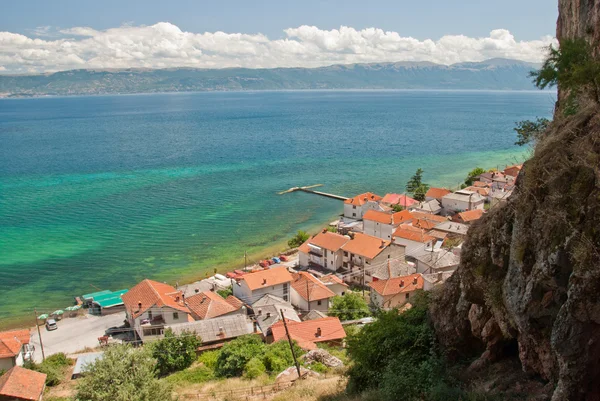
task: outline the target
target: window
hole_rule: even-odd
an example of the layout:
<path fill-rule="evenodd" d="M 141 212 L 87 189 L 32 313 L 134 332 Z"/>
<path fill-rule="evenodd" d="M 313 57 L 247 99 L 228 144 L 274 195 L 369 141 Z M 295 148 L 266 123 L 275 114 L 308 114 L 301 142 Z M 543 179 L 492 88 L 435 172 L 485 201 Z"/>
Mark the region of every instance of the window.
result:
<path fill-rule="evenodd" d="M 348 252 L 346 251 L 345 250 L 343 254 L 346 258 L 348 256 Z"/>
<path fill-rule="evenodd" d="M 345 292 L 341 292 L 341 295 L 344 296 L 345 294 Z"/>
<path fill-rule="evenodd" d="M 333 265 L 333 261 L 331 261 L 330 264 Z"/>
<path fill-rule="evenodd" d="M 177 312 L 173 312 L 173 318 L 174 320 L 178 320 L 179 318 L 179 313 Z"/>
<path fill-rule="evenodd" d="M 284 295 L 283 297 L 284 301 L 288 301 L 288 295 Z"/>
<path fill-rule="evenodd" d="M 150 309 L 148 312 L 148 319 L 152 320 L 150 319 L 152 319 L 152 312 Z"/>
<path fill-rule="evenodd" d="M 353 210 L 356 210 L 356 206 L 354 204 L 353 206 Z"/>
<path fill-rule="evenodd" d="M 320 305 L 318 306 L 322 305 L 322 301 L 320 300 L 318 300 L 317 303 L 317 305 Z"/>
<path fill-rule="evenodd" d="M 411 294 L 407 293 L 406 292 L 405 299 L 409 299 L 409 295 Z"/>
<path fill-rule="evenodd" d="M 353 213 L 352 216 L 355 217 L 356 217 L 356 213 Z"/>

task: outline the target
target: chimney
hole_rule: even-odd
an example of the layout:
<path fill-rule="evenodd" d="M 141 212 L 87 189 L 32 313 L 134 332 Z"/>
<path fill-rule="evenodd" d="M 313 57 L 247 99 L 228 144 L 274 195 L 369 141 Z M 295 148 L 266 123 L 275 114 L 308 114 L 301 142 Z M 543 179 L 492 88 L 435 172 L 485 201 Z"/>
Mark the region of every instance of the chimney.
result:
<path fill-rule="evenodd" d="M 327 233 L 327 229 L 325 227 L 322 231 L 322 233 Z"/>
<path fill-rule="evenodd" d="M 142 303 L 140 300 L 138 303 L 138 311 L 142 309 Z"/>
<path fill-rule="evenodd" d="M 437 274 L 437 281 L 440 282 L 443 280 L 443 274 L 444 273 L 440 272 L 438 273 Z"/>
<path fill-rule="evenodd" d="M 202 299 L 201 303 L 204 303 L 206 299 L 206 296 L 203 296 Z"/>
<path fill-rule="evenodd" d="M 268 320 L 271 316 L 271 313 L 269 312 L 267 312 L 266 317 Z"/>
<path fill-rule="evenodd" d="M 263 278 L 263 282 L 262 285 L 266 285 L 267 281 L 267 279 L 265 278 Z"/>
<path fill-rule="evenodd" d="M 413 285 L 416 285 L 418 280 L 417 276 L 416 275 L 413 279 Z"/>
<path fill-rule="evenodd" d="M 400 287 L 403 287 L 404 285 L 404 280 L 401 280 L 400 283 Z"/>
<path fill-rule="evenodd" d="M 383 240 L 382 239 L 380 248 L 385 248 L 385 241 Z"/>
<path fill-rule="evenodd" d="M 219 327 L 219 335 L 223 335 L 224 333 L 223 327 Z"/>
<path fill-rule="evenodd" d="M 178 294 L 175 298 L 175 301 L 178 302 L 180 301 L 180 298 Z"/>
<path fill-rule="evenodd" d="M 322 331 L 320 327 L 318 327 L 316 333 L 316 337 L 321 337 L 322 335 Z"/>
<path fill-rule="evenodd" d="M 262 311 L 260 308 L 258 311 L 258 316 L 261 316 L 262 315 Z"/>
<path fill-rule="evenodd" d="M 194 289 L 195 293 L 199 293 L 199 289 L 197 288 Z"/>

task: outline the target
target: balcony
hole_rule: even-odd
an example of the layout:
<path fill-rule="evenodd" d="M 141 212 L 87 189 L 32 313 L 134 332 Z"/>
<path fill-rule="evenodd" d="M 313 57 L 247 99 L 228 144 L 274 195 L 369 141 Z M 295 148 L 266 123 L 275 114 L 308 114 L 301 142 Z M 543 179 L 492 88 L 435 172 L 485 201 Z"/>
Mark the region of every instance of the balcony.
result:
<path fill-rule="evenodd" d="M 161 326 L 165 324 L 165 320 L 163 316 L 164 315 L 156 315 L 158 316 L 154 316 L 150 319 L 143 319 L 140 323 L 140 325 L 144 327 L 157 326 Z"/>

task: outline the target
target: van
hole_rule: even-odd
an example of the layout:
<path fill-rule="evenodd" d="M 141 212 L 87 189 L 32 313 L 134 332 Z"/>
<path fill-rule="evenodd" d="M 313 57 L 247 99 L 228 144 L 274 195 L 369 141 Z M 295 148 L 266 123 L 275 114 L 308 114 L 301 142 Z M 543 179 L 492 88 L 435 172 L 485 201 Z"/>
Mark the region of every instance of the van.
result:
<path fill-rule="evenodd" d="M 58 329 L 58 327 L 56 321 L 53 319 L 47 319 L 47 320 L 45 324 L 47 330 L 50 331 Z"/>

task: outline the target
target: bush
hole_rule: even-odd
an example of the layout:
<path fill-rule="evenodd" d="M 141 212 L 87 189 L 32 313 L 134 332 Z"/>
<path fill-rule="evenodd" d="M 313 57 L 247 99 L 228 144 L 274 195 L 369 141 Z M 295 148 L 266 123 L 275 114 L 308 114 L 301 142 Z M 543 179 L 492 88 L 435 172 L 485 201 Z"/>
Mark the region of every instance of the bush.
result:
<path fill-rule="evenodd" d="M 46 364 L 55 366 L 60 367 L 65 367 L 73 365 L 74 361 L 66 356 L 66 354 L 62 353 L 58 353 L 52 355 L 45 359 L 45 361 L 41 364 Z"/>
<path fill-rule="evenodd" d="M 327 370 L 328 372 L 328 367 L 322 363 L 320 362 L 314 362 L 307 366 L 313 371 L 319 373 L 325 373 Z"/>
<path fill-rule="evenodd" d="M 198 362 L 202 363 L 203 364 L 208 368 L 212 370 L 215 370 L 219 356 L 220 352 L 219 350 L 215 350 L 213 351 L 206 351 L 201 354 L 198 358 Z"/>
<path fill-rule="evenodd" d="M 264 354 L 266 346 L 258 336 L 254 335 L 247 335 L 238 338 L 224 345 L 220 350 L 215 371 L 217 377 L 232 377 L 241 376 L 247 363 L 253 358 Z"/>
<path fill-rule="evenodd" d="M 266 373 L 266 369 L 260 357 L 254 357 L 248 361 L 244 368 L 243 376 L 248 379 L 253 379 L 258 377 Z"/>
<path fill-rule="evenodd" d="M 185 331 L 178 335 L 173 334 L 172 330 L 167 329 L 164 334 L 164 338 L 151 344 L 152 355 L 157 360 L 156 369 L 161 376 L 188 368 L 196 359 L 196 350 L 202 343 L 195 333 Z"/>
<path fill-rule="evenodd" d="M 233 291 L 232 287 L 228 287 L 228 288 L 220 290 L 217 290 L 217 294 L 219 294 L 224 299 L 231 295 L 233 295 Z"/>
<path fill-rule="evenodd" d="M 300 230 L 299 230 L 295 236 L 288 241 L 288 245 L 292 248 L 294 248 L 298 247 L 308 240 L 310 238 L 309 234 L 304 231 Z"/>
<path fill-rule="evenodd" d="M 471 186 L 477 177 L 482 174 L 486 172 L 483 168 L 477 167 L 475 168 L 469 172 L 464 182 L 466 186 Z"/>
<path fill-rule="evenodd" d="M 201 366 L 192 367 L 168 376 L 165 380 L 169 383 L 176 385 L 179 384 L 186 384 L 203 383 L 207 381 L 211 380 L 215 378 L 213 369 L 210 368 L 205 365 L 199 365 Z"/>
<path fill-rule="evenodd" d="M 267 346 L 262 360 L 267 371 L 270 373 L 278 374 L 289 367 L 295 365 L 288 341 L 281 340 Z M 293 345 L 295 354 L 298 359 L 304 352 L 294 340 Z"/>
<path fill-rule="evenodd" d="M 348 292 L 343 296 L 335 296 L 332 300 L 332 304 L 328 312 L 328 316 L 336 316 L 341 320 L 354 320 L 369 316 L 371 314 L 367 303 L 360 293 L 354 292 Z"/>
<path fill-rule="evenodd" d="M 37 364 L 34 362 L 28 361 L 22 366 L 25 368 L 43 373 L 47 375 L 46 380 L 46 386 L 51 387 L 59 385 L 64 379 L 66 372 L 66 368 L 72 365 L 74 361 L 70 359 L 63 353 L 58 353 L 50 356 L 41 363 Z"/>

